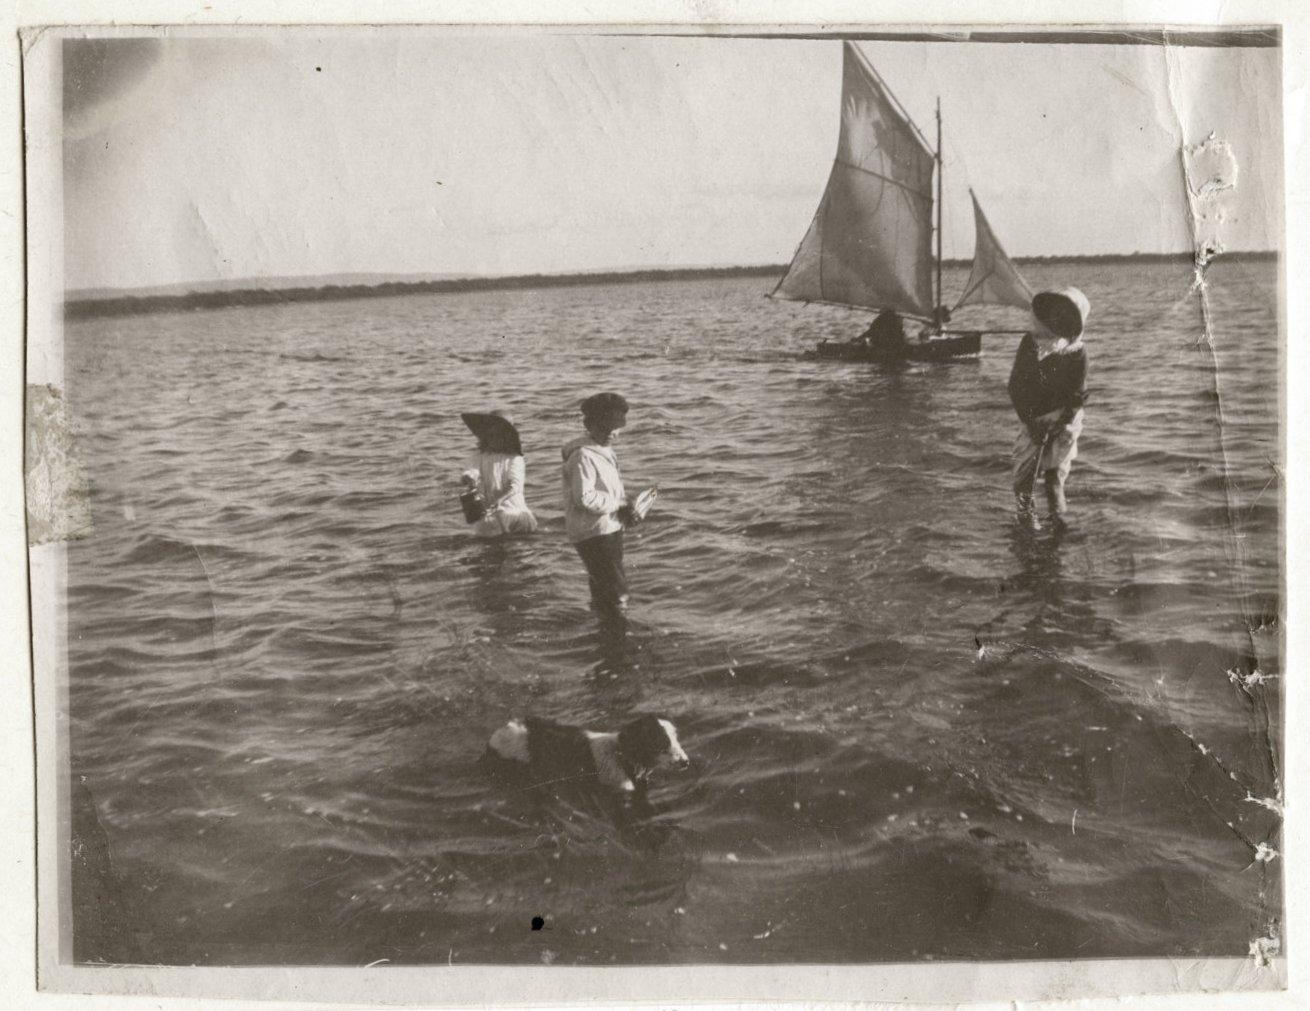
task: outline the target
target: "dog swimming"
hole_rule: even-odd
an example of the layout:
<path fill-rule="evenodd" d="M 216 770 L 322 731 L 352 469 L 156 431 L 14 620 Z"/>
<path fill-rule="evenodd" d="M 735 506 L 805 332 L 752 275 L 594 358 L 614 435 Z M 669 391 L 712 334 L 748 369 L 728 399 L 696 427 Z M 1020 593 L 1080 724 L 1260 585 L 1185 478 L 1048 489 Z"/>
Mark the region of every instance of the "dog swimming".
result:
<path fill-rule="evenodd" d="M 670 720 L 652 715 L 645 715 L 635 719 L 616 732 L 598 732 L 537 718 L 515 719 L 493 732 L 487 746 L 487 755 L 520 766 L 538 783 L 593 779 L 605 787 L 627 794 L 643 792 L 653 771 L 664 768 L 687 769 L 691 762 L 678 739 L 676 728 Z"/>

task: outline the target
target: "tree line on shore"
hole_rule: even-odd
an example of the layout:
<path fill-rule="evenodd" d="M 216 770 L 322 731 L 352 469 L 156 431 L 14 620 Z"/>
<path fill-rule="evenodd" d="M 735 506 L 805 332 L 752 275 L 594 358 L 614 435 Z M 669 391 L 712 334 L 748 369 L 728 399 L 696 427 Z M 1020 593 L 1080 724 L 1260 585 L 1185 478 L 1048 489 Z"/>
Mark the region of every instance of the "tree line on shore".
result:
<path fill-rule="evenodd" d="M 655 269 L 564 274 L 541 274 L 386 282 L 372 284 L 305 286 L 270 288 L 247 288 L 150 295 L 120 295 L 66 299 L 63 313 L 68 320 L 153 313 L 187 311 L 275 304 L 402 296 L 417 294 L 441 294 L 628 283 L 722 279 L 749 277 L 779 277 L 787 270 L 787 264 L 751 266 Z M 1037 265 L 1062 263 L 1187 262 L 1195 259 L 1192 253 L 1112 254 L 1081 256 L 1019 257 L 1016 263 Z M 1276 259 L 1276 252 L 1224 253 L 1223 259 Z M 968 266 L 969 260 L 946 260 L 944 266 Z"/>

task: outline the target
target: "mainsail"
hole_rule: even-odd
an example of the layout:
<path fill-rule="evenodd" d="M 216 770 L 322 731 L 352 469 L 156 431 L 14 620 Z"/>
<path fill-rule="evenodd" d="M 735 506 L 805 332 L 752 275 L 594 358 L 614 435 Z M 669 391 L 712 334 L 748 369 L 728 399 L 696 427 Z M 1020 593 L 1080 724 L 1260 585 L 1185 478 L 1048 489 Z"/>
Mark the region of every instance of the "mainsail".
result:
<path fill-rule="evenodd" d="M 873 310 L 893 309 L 912 316 L 930 318 L 933 309 L 932 184 L 935 156 L 858 49 L 849 42 L 844 42 L 842 118 L 838 150 L 820 206 L 785 275 L 773 294 L 784 299 L 832 303 Z"/>
<path fill-rule="evenodd" d="M 1002 248 L 988 222 L 976 197 L 971 190 L 975 221 L 975 253 L 971 273 L 964 292 L 955 307 L 971 304 L 1001 304 L 1026 309 L 1030 308 L 1033 296 L 1032 290 Z"/>

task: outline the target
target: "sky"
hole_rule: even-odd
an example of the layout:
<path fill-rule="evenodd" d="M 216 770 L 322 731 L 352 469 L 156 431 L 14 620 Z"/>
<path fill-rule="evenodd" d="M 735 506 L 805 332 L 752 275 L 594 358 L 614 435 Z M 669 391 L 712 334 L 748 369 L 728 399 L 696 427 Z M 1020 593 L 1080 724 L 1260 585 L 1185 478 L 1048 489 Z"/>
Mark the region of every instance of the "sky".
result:
<path fill-rule="evenodd" d="M 504 274 L 650 267 L 787 263 L 805 231 L 823 191 L 837 143 L 842 57 L 840 40 L 680 38 L 360 28 L 65 42 L 63 75 L 65 284 L 69 289 L 125 288 L 250 278 L 355 274 Z M 1014 256 L 1181 251 L 1192 247 L 1178 149 L 1213 134 L 1230 145 L 1238 173 L 1219 230 L 1229 249 L 1269 249 L 1281 246 L 1282 168 L 1280 53 L 1278 49 L 924 42 L 861 42 L 868 59 L 931 141 L 938 95 L 944 119 L 946 257 L 972 255 L 971 185 L 1004 247 Z"/>

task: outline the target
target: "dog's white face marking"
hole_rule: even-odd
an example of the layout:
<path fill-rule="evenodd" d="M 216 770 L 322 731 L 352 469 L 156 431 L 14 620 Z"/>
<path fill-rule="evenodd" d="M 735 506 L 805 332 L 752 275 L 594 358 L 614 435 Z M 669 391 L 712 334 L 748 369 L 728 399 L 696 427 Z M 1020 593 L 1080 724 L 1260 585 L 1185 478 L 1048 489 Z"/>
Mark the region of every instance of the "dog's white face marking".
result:
<path fill-rule="evenodd" d="M 491 749 L 505 759 L 526 763 L 530 760 L 528 745 L 528 732 L 525 725 L 517 721 L 511 721 L 493 733 L 489 742 Z"/>
<path fill-rule="evenodd" d="M 668 741 L 667 749 L 659 756 L 659 765 L 673 765 L 679 767 L 686 767 L 689 763 L 689 758 L 679 743 L 675 726 L 669 721 L 661 718 L 658 722 L 664 731 Z"/>

